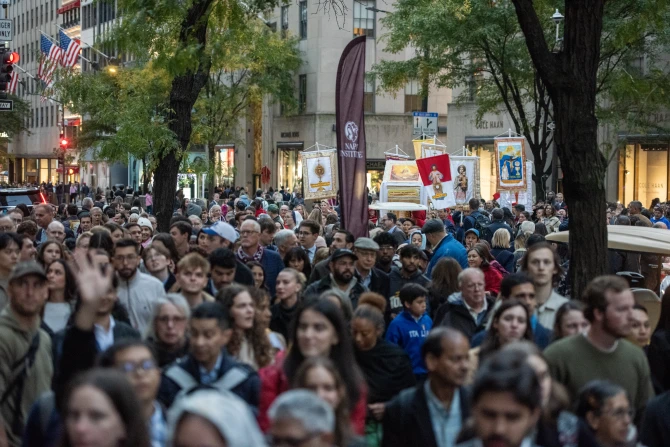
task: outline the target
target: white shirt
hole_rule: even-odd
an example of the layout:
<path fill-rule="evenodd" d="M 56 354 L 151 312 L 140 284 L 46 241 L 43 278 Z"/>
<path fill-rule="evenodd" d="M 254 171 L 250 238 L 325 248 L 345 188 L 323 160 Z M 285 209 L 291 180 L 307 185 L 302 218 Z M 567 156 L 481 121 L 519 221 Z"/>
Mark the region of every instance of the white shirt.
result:
<path fill-rule="evenodd" d="M 45 324 L 55 333 L 64 329 L 71 314 L 72 309 L 70 304 L 66 302 L 61 303 L 47 302 L 44 311 L 44 315 L 43 319 Z"/>
<path fill-rule="evenodd" d="M 114 339 L 113 330 L 115 326 L 115 322 L 114 318 L 110 315 L 110 320 L 109 329 L 105 330 L 102 326 L 95 324 L 94 327 L 94 334 L 101 353 L 103 351 L 104 351 L 108 348 L 114 344 Z"/>

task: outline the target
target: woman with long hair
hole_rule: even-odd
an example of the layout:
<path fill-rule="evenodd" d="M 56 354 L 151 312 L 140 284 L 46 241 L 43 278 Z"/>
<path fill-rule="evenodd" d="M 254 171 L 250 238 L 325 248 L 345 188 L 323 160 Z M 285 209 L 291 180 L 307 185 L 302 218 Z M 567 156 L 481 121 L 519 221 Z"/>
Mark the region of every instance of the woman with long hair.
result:
<path fill-rule="evenodd" d="M 65 249 L 62 244 L 57 241 L 53 240 L 49 240 L 40 245 L 37 256 L 37 260 L 46 270 L 50 264 L 56 260 L 61 260 L 65 259 Z"/>
<path fill-rule="evenodd" d="M 333 445 L 347 447 L 351 441 L 353 437 L 349 415 L 349 406 L 346 386 L 337 368 L 328 357 L 313 357 L 305 360 L 298 370 L 292 383 L 292 389 L 307 389 L 313 392 L 332 407 L 335 414 L 335 425 Z"/>
<path fill-rule="evenodd" d="M 62 417 L 64 427 L 61 443 L 61 447 L 75 447 L 85 445 L 93 445 L 97 447 L 150 447 L 147 421 L 140 417 L 142 410 L 135 392 L 124 373 L 113 369 L 93 369 L 74 380 L 69 386 L 64 397 Z"/>
<path fill-rule="evenodd" d="M 330 358 L 336 366 L 346 386 L 352 425 L 357 434 L 363 434 L 366 410 L 366 390 L 363 377 L 355 362 L 352 350 L 352 344 L 347 325 L 339 308 L 329 300 L 313 298 L 302 303 L 295 316 L 295 322 L 292 326 L 289 344 L 293 345 L 286 355 L 278 354 L 275 364 L 269 366 L 260 370 L 261 384 L 261 392 L 259 408 L 259 424 L 265 432 L 270 425 L 267 416 L 268 409 L 277 396 L 288 389 L 302 363 L 308 358 L 322 356 Z"/>
<path fill-rule="evenodd" d="M 312 220 L 317 223 L 318 223 L 320 227 L 319 234 L 321 236 L 323 236 L 323 229 L 325 222 L 321 208 L 317 206 L 311 211 L 306 220 Z"/>
<path fill-rule="evenodd" d="M 535 223 L 535 227 L 534 234 L 537 234 L 546 237 L 549 233 L 546 226 L 543 222 L 537 221 L 539 222 Z"/>
<path fill-rule="evenodd" d="M 583 302 L 575 300 L 570 300 L 559 307 L 556 313 L 554 327 L 553 326 L 554 341 L 570 336 L 585 332 L 589 329 L 590 325 L 589 321 L 584 317 L 584 311 L 586 307 Z"/>
<path fill-rule="evenodd" d="M 381 424 L 386 404 L 403 390 L 415 385 L 415 377 L 413 373 L 411 362 L 406 352 L 396 344 L 386 341 L 383 336 L 385 329 L 384 313 L 386 306 L 386 299 L 382 296 L 373 292 L 367 292 L 360 295 L 358 306 L 354 312 L 351 324 L 355 358 L 365 378 L 368 388 L 368 415 L 366 425 L 366 434 L 369 439 L 369 444 L 379 445 L 381 438 Z"/>
<path fill-rule="evenodd" d="M 556 211 L 552 204 L 546 204 L 545 207 L 544 217 L 542 221 L 547 229 L 548 233 L 558 232 L 560 224 L 561 223 L 559 218 L 556 214 Z"/>
<path fill-rule="evenodd" d="M 285 267 L 294 269 L 304 274 L 306 278 L 310 278 L 312 267 L 308 255 L 305 250 L 300 247 L 292 247 L 286 254 L 284 258 L 284 263 Z"/>
<path fill-rule="evenodd" d="M 492 318 L 490 327 L 478 353 L 481 360 L 492 353 L 497 351 L 503 346 L 510 343 L 522 340 L 533 342 L 533 336 L 528 307 L 521 301 L 514 299 L 508 299 L 501 302 L 499 306 L 495 311 Z"/>
<path fill-rule="evenodd" d="M 287 348 L 286 338 L 283 335 L 273 331 L 269 328 L 272 316 L 272 313 L 270 309 L 270 297 L 268 292 L 262 289 L 250 288 L 249 292 L 255 304 L 257 324 L 261 327 L 267 336 L 273 349 L 273 358 L 276 353 Z"/>
<path fill-rule="evenodd" d="M 479 268 L 484 273 L 485 279 L 485 290 L 495 296 L 497 296 L 500 291 L 500 286 L 503 276 L 499 269 L 495 268 L 492 264 L 495 260 L 491 254 L 487 245 L 483 243 L 476 243 L 467 253 L 468 264 L 470 268 Z"/>
<path fill-rule="evenodd" d="M 265 283 L 265 272 L 264 268 L 260 262 L 254 261 L 249 261 L 246 265 L 251 270 L 254 282 L 254 288 L 260 289 L 268 291 L 268 289 Z"/>
<path fill-rule="evenodd" d="M 257 370 L 266 366 L 273 361 L 273 352 L 264 327 L 258 323 L 256 312 L 255 302 L 245 286 L 231 285 L 222 289 L 217 296 L 217 301 L 221 302 L 227 309 L 231 317 L 233 333 L 226 347 L 230 355 L 242 362 L 248 364 Z"/>
<path fill-rule="evenodd" d="M 292 268 L 285 268 L 278 274 L 276 284 L 276 297 L 275 302 L 271 307 L 271 319 L 269 325 L 270 329 L 282 335 L 286 341 L 289 337 L 289 328 L 297 311 L 301 296 L 305 286 L 306 280 L 305 276 L 300 272 Z"/>
<path fill-rule="evenodd" d="M 55 259 L 46 269 L 49 296 L 44 308 L 43 315 L 43 322 L 51 331 L 54 334 L 65 328 L 74 307 L 77 295 L 77 285 L 75 276 L 68 264 L 63 259 Z"/>
<path fill-rule="evenodd" d="M 431 282 L 428 288 L 430 294 L 430 298 L 431 319 L 439 307 L 446 302 L 449 296 L 455 293 L 459 292 L 458 276 L 462 269 L 458 261 L 451 257 L 444 257 L 437 262 L 431 273 Z"/>
<path fill-rule="evenodd" d="M 189 352 L 189 340 L 187 332 L 187 327 L 190 316 L 190 308 L 185 298 L 180 294 L 170 293 L 163 298 L 159 298 L 154 304 L 151 321 L 148 327 L 146 337 L 147 343 L 152 347 L 156 354 L 159 367 L 163 368 Z"/>

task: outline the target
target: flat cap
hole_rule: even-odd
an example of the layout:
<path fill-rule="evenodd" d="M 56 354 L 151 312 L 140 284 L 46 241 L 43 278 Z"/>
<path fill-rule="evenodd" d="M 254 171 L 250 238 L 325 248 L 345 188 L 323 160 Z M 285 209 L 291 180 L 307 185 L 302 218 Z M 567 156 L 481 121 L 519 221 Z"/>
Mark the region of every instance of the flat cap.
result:
<path fill-rule="evenodd" d="M 378 251 L 380 248 L 378 244 L 372 239 L 370 238 L 363 237 L 357 239 L 354 244 L 354 248 L 365 250 L 369 250 Z"/>

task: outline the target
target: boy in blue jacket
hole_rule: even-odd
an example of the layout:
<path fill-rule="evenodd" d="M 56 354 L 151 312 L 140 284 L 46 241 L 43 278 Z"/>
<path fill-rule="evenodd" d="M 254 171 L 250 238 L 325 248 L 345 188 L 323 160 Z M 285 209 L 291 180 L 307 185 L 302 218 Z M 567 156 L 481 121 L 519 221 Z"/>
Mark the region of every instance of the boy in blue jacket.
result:
<path fill-rule="evenodd" d="M 428 290 L 419 284 L 410 283 L 403 286 L 398 293 L 404 309 L 396 318 L 391 321 L 386 334 L 386 340 L 398 345 L 404 349 L 412 361 L 413 372 L 417 380 L 423 380 L 427 374 L 427 370 L 421 354 L 421 348 L 432 327 L 432 321 L 426 312 L 426 298 Z"/>

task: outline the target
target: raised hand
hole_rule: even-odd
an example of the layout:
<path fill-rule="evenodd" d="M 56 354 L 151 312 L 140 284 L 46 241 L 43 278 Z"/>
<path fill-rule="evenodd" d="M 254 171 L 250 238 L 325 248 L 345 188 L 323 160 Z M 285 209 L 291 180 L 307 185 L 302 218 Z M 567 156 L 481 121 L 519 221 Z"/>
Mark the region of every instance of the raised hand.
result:
<path fill-rule="evenodd" d="M 77 281 L 79 290 L 79 296 L 83 304 L 91 304 L 99 302 L 110 290 L 112 286 L 112 281 L 113 269 L 108 265 L 103 265 L 99 262 L 84 252 L 78 252 L 76 259 L 79 270 L 77 277 Z"/>

